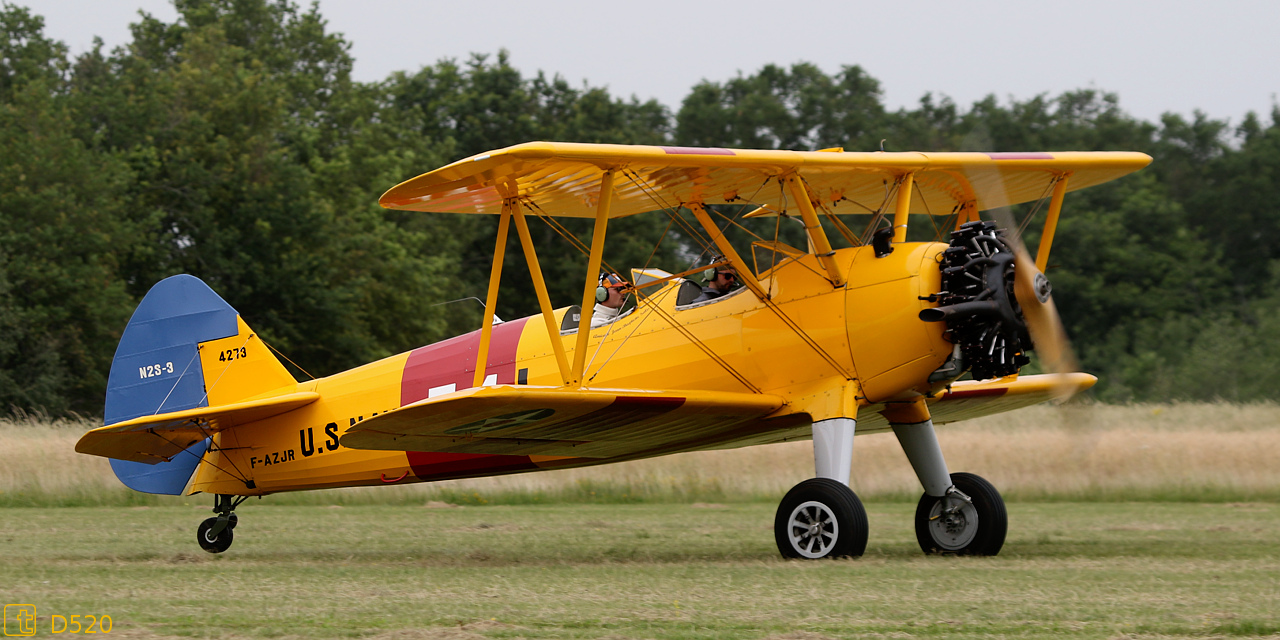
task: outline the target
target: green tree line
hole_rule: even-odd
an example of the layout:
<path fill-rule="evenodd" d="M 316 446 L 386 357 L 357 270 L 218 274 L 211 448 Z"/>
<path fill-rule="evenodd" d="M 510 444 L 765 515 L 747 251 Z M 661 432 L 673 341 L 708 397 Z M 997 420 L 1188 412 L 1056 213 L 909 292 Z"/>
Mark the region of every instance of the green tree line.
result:
<path fill-rule="evenodd" d="M 107 52 L 101 42 L 79 57 L 44 34 L 42 17 L 18 5 L 0 4 L 0 410 L 98 414 L 117 340 L 137 302 L 156 281 L 179 272 L 200 276 L 306 373 L 321 376 L 476 328 L 482 307 L 474 302 L 440 303 L 485 293 L 496 223 L 492 217 L 429 215 L 381 210 L 380 192 L 405 179 L 472 154 L 532 140 L 812 149 L 840 146 L 850 150 L 1135 150 L 1152 154 L 1154 165 L 1137 175 L 1068 197 L 1050 271 L 1056 298 L 1085 369 L 1101 376 L 1095 396 L 1108 401 L 1187 399 L 1259 400 L 1280 398 L 1280 213 L 1272 205 L 1280 185 L 1280 109 L 1263 118 L 1251 113 L 1238 126 L 1206 116 L 1167 114 L 1156 124 L 1125 114 L 1115 94 L 1086 90 L 1001 102 L 992 95 L 967 107 L 927 94 L 912 108 L 886 109 L 878 81 L 854 64 L 829 75 L 812 64 L 769 65 L 750 75 L 694 85 L 678 109 L 569 83 L 557 75 L 522 75 L 505 51 L 442 61 L 367 84 L 351 80 L 350 43 L 329 30 L 316 5 L 304 10 L 286 0 L 174 0 L 179 16 L 172 24 L 146 15 L 133 25 L 130 43 Z M 636 216 L 612 222 L 607 259 L 616 265 L 684 266 L 702 249 L 676 228 L 665 234 L 665 217 Z M 585 259 L 547 225 L 533 225 L 552 297 L 564 305 L 579 297 Z M 506 286 L 497 312 L 503 317 L 527 315 L 538 309 L 529 286 Z M 528 283 L 522 259 L 511 259 L 503 283 Z M 568 231 L 587 237 L 590 222 L 567 221 Z"/>

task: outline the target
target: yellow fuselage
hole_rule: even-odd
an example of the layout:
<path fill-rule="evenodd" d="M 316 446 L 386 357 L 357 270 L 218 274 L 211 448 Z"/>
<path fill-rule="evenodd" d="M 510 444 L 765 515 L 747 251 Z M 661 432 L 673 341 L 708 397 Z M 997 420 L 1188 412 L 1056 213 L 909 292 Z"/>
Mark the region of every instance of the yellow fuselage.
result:
<path fill-rule="evenodd" d="M 920 395 L 927 390 L 927 378 L 950 354 L 953 346 L 943 339 L 941 323 L 923 323 L 916 315 L 929 305 L 919 298 L 939 290 L 937 259 L 945 243 L 904 243 L 888 256 L 876 258 L 870 247 L 842 248 L 834 256 L 849 282 L 833 288 L 816 256 L 804 254 L 761 274 L 760 283 L 770 294 L 768 303 L 742 289 L 709 303 L 676 308 L 677 282 L 649 293 L 629 314 L 591 332 L 586 355 L 584 387 L 665 390 L 695 390 L 772 393 L 787 399 L 775 417 L 794 416 L 789 431 L 742 439 L 729 447 L 807 436 L 807 422 L 834 417 L 854 417 L 859 407 Z M 319 392 L 320 400 L 289 413 L 220 432 L 190 491 L 251 496 L 284 491 L 436 480 L 602 463 L 613 459 L 357 450 L 341 446 L 338 440 L 355 422 L 427 398 L 472 386 L 479 331 L 299 385 L 298 390 Z M 559 340 L 572 360 L 577 333 L 549 336 L 544 323 L 535 316 L 495 326 L 485 369 L 489 384 L 564 385 L 551 340 Z M 252 481 L 252 489 L 235 476 L 233 469 Z"/>

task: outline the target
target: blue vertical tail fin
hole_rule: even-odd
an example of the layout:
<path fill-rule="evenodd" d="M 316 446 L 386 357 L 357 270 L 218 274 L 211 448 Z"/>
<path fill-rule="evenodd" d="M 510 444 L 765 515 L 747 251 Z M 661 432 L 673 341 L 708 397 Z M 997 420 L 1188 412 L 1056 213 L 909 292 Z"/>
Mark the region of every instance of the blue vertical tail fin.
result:
<path fill-rule="evenodd" d="M 133 314 L 121 338 L 111 367 L 104 410 L 104 424 L 109 425 L 139 417 L 210 406 L 211 393 L 222 374 L 216 369 L 211 370 L 201 356 L 201 343 L 244 336 L 245 340 L 230 340 L 237 346 L 243 346 L 253 336 L 233 308 L 201 280 L 189 275 L 178 275 L 159 281 L 145 296 Z M 153 464 L 112 459 L 111 464 L 118 478 L 128 487 L 146 493 L 180 495 L 187 486 L 196 468 L 211 443 L 207 438 L 166 461 Z M 261 391 L 267 392 L 296 385 L 283 366 L 268 353 L 265 357 L 257 355 L 254 381 L 261 379 Z M 212 395 L 222 403 L 241 400 L 250 393 L 241 385 L 221 384 L 223 390 Z M 225 390 L 234 386 L 231 397 Z"/>

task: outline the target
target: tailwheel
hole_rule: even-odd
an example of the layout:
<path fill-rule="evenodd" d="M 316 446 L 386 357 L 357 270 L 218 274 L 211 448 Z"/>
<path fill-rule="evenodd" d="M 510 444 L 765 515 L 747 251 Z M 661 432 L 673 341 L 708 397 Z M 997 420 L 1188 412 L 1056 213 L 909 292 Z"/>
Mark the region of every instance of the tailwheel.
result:
<path fill-rule="evenodd" d="M 238 517 L 233 510 L 248 498 L 229 495 L 217 494 L 215 498 L 215 505 L 213 509 L 217 516 L 204 520 L 197 529 L 197 542 L 204 551 L 211 553 L 222 553 L 230 547 L 233 541 L 233 529 L 238 525 Z"/>
<path fill-rule="evenodd" d="M 775 539 L 779 550 L 784 557 L 814 559 L 853 556 L 860 556 L 864 553 L 868 536 L 867 516 L 863 507 L 855 493 L 842 483 L 828 478 L 814 478 L 800 483 L 791 489 L 781 501 L 775 519 Z"/>
<path fill-rule="evenodd" d="M 197 541 L 203 550 L 210 553 L 222 553 L 230 547 L 233 541 L 233 526 L 229 523 L 217 532 L 219 518 L 212 517 L 203 521 L 199 526 L 197 532 Z"/>
<path fill-rule="evenodd" d="M 977 475 L 966 473 L 954 473 L 949 475 L 953 485 L 945 497 L 937 497 L 926 494 L 921 498 L 916 511 L 915 526 L 918 542 L 926 554 L 942 554 L 992 556 L 997 555 L 1004 543 L 1007 531 L 1007 515 L 1003 500 L 992 484 Z"/>

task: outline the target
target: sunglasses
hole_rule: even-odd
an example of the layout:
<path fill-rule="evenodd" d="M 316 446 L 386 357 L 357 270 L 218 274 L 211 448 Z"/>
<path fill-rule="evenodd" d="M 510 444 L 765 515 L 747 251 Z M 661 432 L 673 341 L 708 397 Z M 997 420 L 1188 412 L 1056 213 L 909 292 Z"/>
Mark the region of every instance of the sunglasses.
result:
<path fill-rule="evenodd" d="M 718 272 L 716 276 L 721 276 L 729 280 L 736 280 L 736 274 L 731 272 Z"/>

